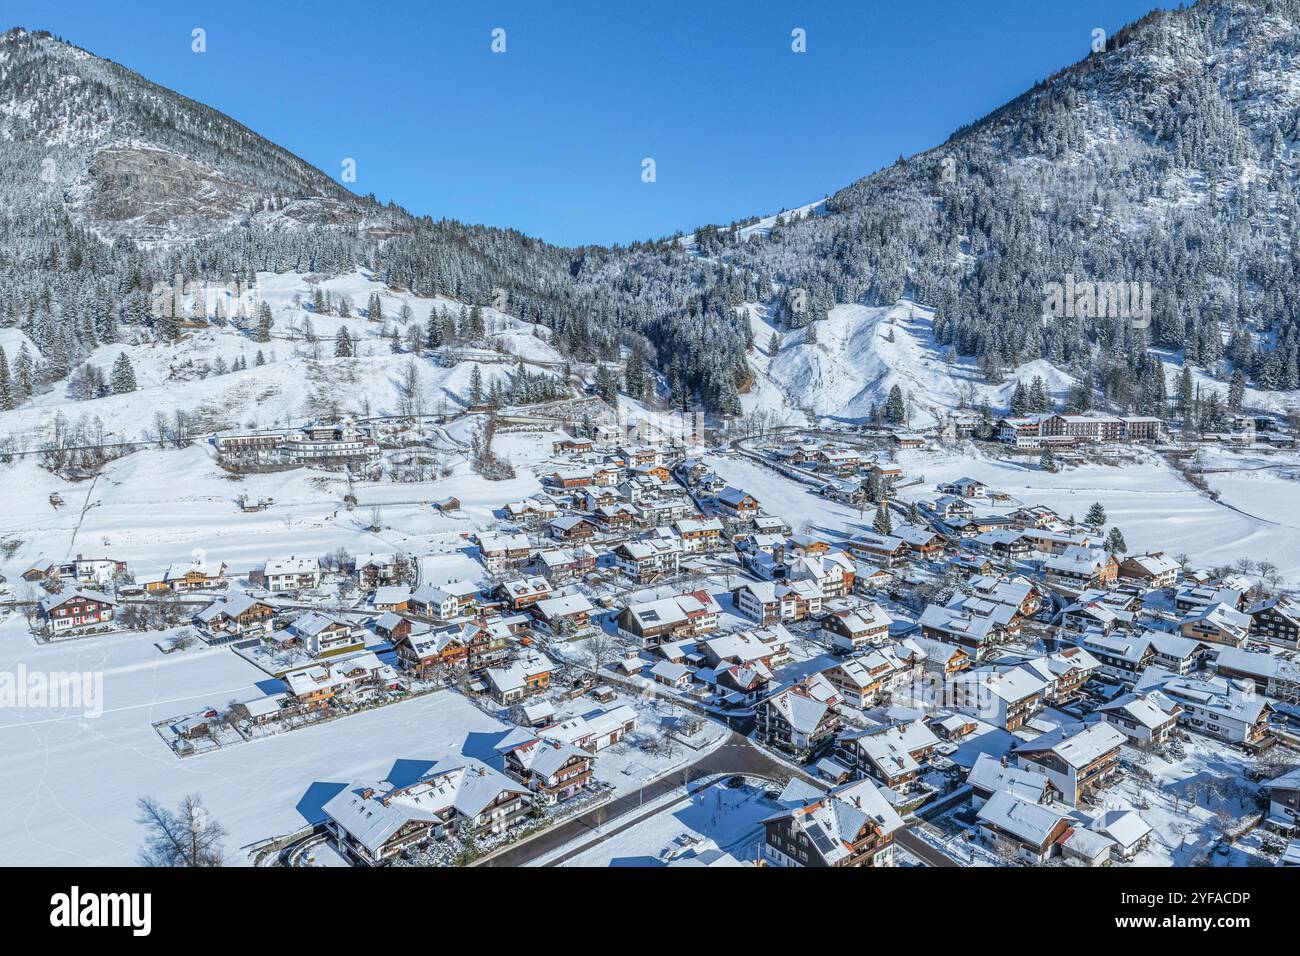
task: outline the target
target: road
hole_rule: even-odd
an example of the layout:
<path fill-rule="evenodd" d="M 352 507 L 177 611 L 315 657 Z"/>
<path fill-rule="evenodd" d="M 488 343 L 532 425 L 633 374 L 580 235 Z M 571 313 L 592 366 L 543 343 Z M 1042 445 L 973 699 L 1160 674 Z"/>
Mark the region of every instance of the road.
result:
<path fill-rule="evenodd" d="M 638 812 L 643 806 L 695 781 L 709 776 L 740 774 L 777 780 L 806 775 L 766 755 L 742 735 L 733 731 L 722 744 L 693 762 L 633 792 L 579 815 L 528 840 L 479 861 L 475 865 L 498 867 L 523 866 L 572 842 L 574 847 L 544 864 L 549 867 L 559 865 L 599 843 L 663 811 L 663 806 Z M 895 833 L 895 842 L 928 865 L 938 867 L 959 865 L 906 829 Z M 603 832 L 596 832 L 601 826 L 617 819 L 619 824 Z"/>

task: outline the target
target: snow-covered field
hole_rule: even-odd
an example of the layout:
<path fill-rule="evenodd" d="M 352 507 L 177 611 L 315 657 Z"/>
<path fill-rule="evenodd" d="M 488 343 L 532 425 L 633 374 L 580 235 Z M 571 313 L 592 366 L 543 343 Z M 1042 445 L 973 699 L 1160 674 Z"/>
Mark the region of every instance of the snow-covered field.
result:
<path fill-rule="evenodd" d="M 1243 558 L 1272 560 L 1290 587 L 1300 582 L 1300 482 L 1282 476 L 1300 468 L 1295 459 L 1270 458 L 1270 470 L 1214 473 L 1205 476 L 1222 497 L 1218 503 L 1200 492 L 1156 454 L 1142 453 L 1140 460 L 1119 465 L 1085 464 L 1053 474 L 1042 471 L 1033 457 L 1009 460 L 993 458 L 967 443 L 951 450 L 939 448 L 900 452 L 897 457 L 908 478 L 924 477 L 923 483 L 902 488 L 898 496 L 903 501 L 934 499 L 937 484 L 969 475 L 1012 497 L 1013 502 L 999 507 L 987 506 L 984 511 L 1009 510 L 1022 504 L 1044 504 L 1063 516 L 1082 520 L 1092 503 L 1100 501 L 1107 512 L 1108 524 L 1121 528 L 1131 553 L 1160 549 L 1172 555 L 1186 553 L 1195 566 L 1230 565 Z M 842 535 L 870 529 L 875 507 L 862 511 L 815 494 L 808 488 L 751 459 L 717 454 L 707 461 L 723 478 L 756 496 L 766 511 L 783 516 L 793 529 Z M 1250 457 L 1219 452 L 1214 467 L 1249 466 Z"/>
<path fill-rule="evenodd" d="M 343 476 L 304 469 L 232 478 L 216 465 L 209 447 L 197 445 L 185 449 L 145 450 L 114 461 L 93 481 L 69 482 L 52 475 L 28 459 L 0 469 L 8 506 L 0 512 L 0 541 L 22 541 L 10 558 L 0 558 L 0 570 L 17 590 L 20 573 L 40 556 L 58 561 L 77 555 L 109 555 L 128 562 L 133 574 L 149 574 L 188 560 L 198 551 L 210 561 L 226 561 L 232 573 L 244 574 L 270 557 L 319 556 L 344 547 L 349 553 L 407 551 L 413 554 L 445 554 L 467 547 L 463 534 L 499 524 L 492 512 L 505 503 L 535 493 L 540 485 L 528 469 L 521 468 L 517 479 L 486 483 L 472 473 L 463 457 L 446 459 L 454 472 L 449 478 L 422 483 L 349 483 Z M 498 452 L 523 463 L 549 453 L 551 433 L 521 433 L 501 436 Z M 274 505 L 264 512 L 242 513 L 235 500 L 240 495 L 274 498 Z M 463 502 L 459 515 L 441 515 L 429 502 L 454 495 Z M 374 534 L 367 529 L 373 505 L 380 506 L 384 530 Z M 358 508 L 348 512 L 342 499 L 350 491 L 358 497 Z M 66 503 L 57 509 L 50 504 L 50 493 L 58 493 Z M 482 569 L 467 560 L 462 567 L 478 576 Z"/>
<path fill-rule="evenodd" d="M 1289 587 L 1300 582 L 1300 483 L 1276 477 L 1252 479 L 1231 475 L 1207 475 L 1212 487 L 1224 490 L 1223 500 L 1217 503 L 1189 484 L 1159 456 L 1146 453 L 1139 462 L 1117 466 L 1090 464 L 1067 468 L 1055 475 L 1040 470 L 1034 458 L 1010 461 L 993 459 L 968 446 L 952 451 L 902 451 L 897 458 L 909 476 L 924 475 L 925 483 L 901 490 L 904 501 L 933 497 L 935 484 L 967 475 L 987 483 L 991 489 L 1009 494 L 1021 504 L 1044 504 L 1064 516 L 1082 519 L 1093 502 L 1101 501 L 1111 525 L 1121 528 L 1130 551 L 1162 550 L 1172 555 L 1187 553 L 1194 566 L 1229 565 L 1243 558 L 1273 560 Z"/>
<path fill-rule="evenodd" d="M 39 647 L 33 644 L 20 616 L 12 615 L 0 626 L 0 671 L 102 673 L 102 713 L 98 718 L 55 709 L 0 708 L 0 739 L 5 785 L 0 792 L 0 857 L 6 865 L 130 865 L 135 861 L 143 831 L 136 821 L 135 802 L 148 795 L 171 807 L 187 794 L 200 793 L 210 814 L 228 829 L 226 848 L 230 864 L 248 863 L 243 847 L 262 839 L 294 831 L 321 818 L 321 805 L 355 778 L 410 779 L 437 759 L 462 754 L 488 759 L 504 725 L 449 690 L 181 761 L 171 753 L 151 726 L 151 722 L 272 690 L 266 675 L 226 648 L 203 648 L 164 656 L 153 646 L 159 635 L 128 634 Z"/>

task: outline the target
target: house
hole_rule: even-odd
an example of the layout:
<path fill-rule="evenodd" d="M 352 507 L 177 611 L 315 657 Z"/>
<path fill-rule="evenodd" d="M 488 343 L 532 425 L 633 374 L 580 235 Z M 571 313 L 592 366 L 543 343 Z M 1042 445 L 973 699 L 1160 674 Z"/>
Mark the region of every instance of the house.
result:
<path fill-rule="evenodd" d="M 836 741 L 836 759 L 851 769 L 865 773 L 881 784 L 897 792 L 908 792 L 940 743 L 938 739 L 922 720 L 914 720 L 878 729 L 842 733 Z"/>
<path fill-rule="evenodd" d="M 648 584 L 678 575 L 682 546 L 676 538 L 647 537 L 642 539 L 621 542 L 613 551 L 616 566 L 628 577 L 638 584 Z"/>
<path fill-rule="evenodd" d="M 1149 589 L 1167 589 L 1175 586 L 1181 565 L 1163 552 L 1151 552 L 1145 554 L 1128 556 L 1120 564 L 1117 575 L 1120 580 L 1132 581 Z"/>
<path fill-rule="evenodd" d="M 376 610 L 384 612 L 403 612 L 408 610 L 411 602 L 411 592 L 409 588 L 403 585 L 381 585 L 375 589 L 371 599 L 371 604 Z"/>
<path fill-rule="evenodd" d="M 485 669 L 491 695 L 501 704 L 508 705 L 544 690 L 549 686 L 554 664 L 544 655 L 533 651 L 510 663 Z"/>
<path fill-rule="evenodd" d="M 478 585 L 473 582 L 460 580 L 448 582 L 441 585 L 427 584 L 422 585 L 411 594 L 409 600 L 409 610 L 413 613 L 443 621 L 448 621 L 470 615 L 476 611 L 480 591 Z"/>
<path fill-rule="evenodd" d="M 1067 606 L 1062 613 L 1060 624 L 1061 629 L 1064 633 L 1078 635 L 1090 631 L 1096 631 L 1108 636 L 1116 628 L 1127 628 L 1134 623 L 1135 618 L 1133 614 L 1117 608 L 1107 601 L 1097 598 L 1088 598 L 1093 592 L 1085 592 L 1081 599 Z"/>
<path fill-rule="evenodd" d="M 1027 668 L 1045 682 L 1044 701 L 1056 705 L 1066 703 L 1076 697 L 1084 685 L 1100 667 L 1100 662 L 1087 651 L 1079 647 L 1066 647 L 1057 651 L 1025 660 L 1016 665 Z M 1002 666 L 1000 662 L 996 666 Z"/>
<path fill-rule="evenodd" d="M 963 477 L 951 482 L 939 485 L 938 490 L 942 493 L 969 499 L 984 499 L 988 497 L 988 486 L 982 482 L 968 477 Z"/>
<path fill-rule="evenodd" d="M 411 620 L 393 611 L 386 611 L 374 619 L 373 626 L 377 637 L 394 643 L 412 632 L 414 626 Z"/>
<path fill-rule="evenodd" d="M 1300 648 L 1300 601 L 1288 595 L 1280 595 L 1260 601 L 1248 608 L 1246 613 L 1251 617 L 1250 636 L 1255 638 Z"/>
<path fill-rule="evenodd" d="M 498 586 L 497 593 L 509 606 L 512 611 L 520 611 L 541 600 L 551 596 L 553 592 L 550 582 L 544 577 L 522 578 L 504 582 Z"/>
<path fill-rule="evenodd" d="M 778 593 L 776 585 L 771 582 L 746 582 L 732 591 L 733 605 L 742 613 L 761 624 L 768 624 L 791 619 L 794 613 L 794 599 L 792 595 L 787 598 Z"/>
<path fill-rule="evenodd" d="M 581 543 L 590 541 L 595 535 L 597 531 L 597 525 L 588 518 L 577 515 L 564 515 L 551 520 L 547 526 L 549 535 L 557 540 L 569 543 Z"/>
<path fill-rule="evenodd" d="M 528 562 L 532 548 L 530 540 L 526 534 L 490 533 L 483 532 L 476 535 L 481 559 L 489 572 L 495 574 L 510 568 L 517 568 Z"/>
<path fill-rule="evenodd" d="M 1266 783 L 1269 794 L 1269 811 L 1267 823 L 1271 828 L 1290 835 L 1300 829 L 1300 768 L 1296 768 Z"/>
<path fill-rule="evenodd" d="M 789 805 L 764 820 L 763 860 L 770 866 L 791 867 L 893 866 L 892 836 L 905 825 L 896 811 L 870 781 L 861 780 L 839 786 L 825 794 L 800 781 L 793 781 L 782 795 L 781 802 Z"/>
<path fill-rule="evenodd" d="M 342 657 L 324 659 L 310 666 L 286 673 L 282 680 L 296 707 L 302 710 L 323 710 L 335 702 L 349 704 L 367 700 L 384 688 L 390 688 L 398 685 L 398 673 L 390 666 L 381 662 L 373 652 L 364 652 Z"/>
<path fill-rule="evenodd" d="M 993 625 L 992 637 L 999 640 L 1019 634 L 1022 624 L 1022 617 L 1013 605 L 990 600 L 978 594 L 963 594 L 958 592 L 948 601 L 946 608 L 969 616 L 985 618 L 991 621 Z"/>
<path fill-rule="evenodd" d="M 894 582 L 894 576 L 891 572 L 862 561 L 854 561 L 853 579 L 855 592 L 869 594 L 881 591 L 889 587 Z"/>
<path fill-rule="evenodd" d="M 1247 681 L 1254 685 L 1256 692 L 1290 704 L 1300 703 L 1300 661 L 1264 652 L 1255 652 L 1243 649 L 1224 647 L 1219 651 L 1215 660 L 1215 673 L 1217 677 L 1244 686 Z"/>
<path fill-rule="evenodd" d="M 553 453 L 559 455 L 575 455 L 592 453 L 595 444 L 589 439 L 566 437 L 552 443 Z"/>
<path fill-rule="evenodd" d="M 939 606 L 931 604 L 926 607 L 918 621 L 923 637 L 962 646 L 973 658 L 978 659 L 985 655 L 989 647 L 1003 639 L 1007 631 L 994 618 L 975 615 L 960 609 Z"/>
<path fill-rule="evenodd" d="M 1044 563 L 1044 577 L 1047 584 L 1067 593 L 1078 593 L 1095 588 L 1109 588 L 1117 578 L 1119 565 L 1115 557 L 1101 548 L 1086 547 L 1071 544 L 1063 552 L 1047 559 Z"/>
<path fill-rule="evenodd" d="M 882 643 L 888 639 L 892 619 L 880 606 L 872 601 L 849 609 L 833 612 L 820 620 L 821 628 L 829 638 L 834 650 L 844 653 L 852 653 L 865 647 Z"/>
<path fill-rule="evenodd" d="M 295 619 L 289 626 L 288 631 L 295 637 L 316 657 L 330 656 L 360 649 L 364 646 L 364 639 L 359 637 L 350 622 L 334 615 L 315 612 L 308 612 Z"/>
<path fill-rule="evenodd" d="M 1021 798 L 1005 789 L 991 795 L 977 813 L 981 835 L 988 844 L 1031 864 L 1043 864 L 1054 854 L 1057 843 L 1070 828 L 1070 819 L 1050 807 Z"/>
<path fill-rule="evenodd" d="M 723 514 L 735 520 L 746 521 L 756 517 L 760 508 L 758 499 L 738 488 L 727 486 L 717 496 L 718 507 Z"/>
<path fill-rule="evenodd" d="M 892 536 L 904 541 L 909 555 L 925 560 L 938 560 L 943 554 L 948 545 L 947 539 L 941 534 L 925 526 L 899 522 L 893 527 Z"/>
<path fill-rule="evenodd" d="M 924 671 L 941 674 L 946 680 L 949 676 L 970 667 L 974 659 L 971 653 L 958 645 L 922 636 L 914 636 L 910 639 L 926 655 L 922 662 Z"/>
<path fill-rule="evenodd" d="M 1029 538 L 1022 532 L 1010 529 L 997 529 L 983 532 L 974 538 L 974 546 L 979 550 L 1003 562 L 1014 562 L 1028 559 L 1033 551 L 1033 546 Z"/>
<path fill-rule="evenodd" d="M 814 582 L 821 597 L 829 599 L 844 596 L 852 592 L 856 568 L 853 559 L 843 551 L 828 551 L 817 555 L 805 555 L 794 558 L 788 565 L 787 579 L 792 582 L 809 581 Z"/>
<path fill-rule="evenodd" d="M 1150 663 L 1179 675 L 1187 675 L 1199 670 L 1213 645 L 1205 642 L 1162 631 L 1147 631 L 1142 635 L 1149 639 L 1155 654 Z"/>
<path fill-rule="evenodd" d="M 399 583 L 401 567 L 396 555 L 392 553 L 367 553 L 356 556 L 354 564 L 354 569 L 361 587 L 365 590 L 374 590 L 380 587 Z"/>
<path fill-rule="evenodd" d="M 292 557 L 268 560 L 261 569 L 250 574 L 250 583 L 265 588 L 274 593 L 292 592 L 318 588 L 323 578 L 318 558 L 300 558 Z"/>
<path fill-rule="evenodd" d="M 90 589 L 73 589 L 41 598 L 39 605 L 39 613 L 47 632 L 54 636 L 78 632 L 88 628 L 105 626 L 112 622 L 118 601 L 104 592 Z"/>
<path fill-rule="evenodd" d="M 585 468 L 570 468 L 555 471 L 543 477 L 543 481 L 553 488 L 571 490 L 585 487 L 594 483 L 594 475 L 591 469 Z"/>
<path fill-rule="evenodd" d="M 1137 812 L 1130 810 L 1108 810 L 1098 816 L 1093 825 L 1096 831 L 1114 841 L 1114 855 L 1117 860 L 1132 860 L 1141 849 L 1149 842 L 1152 828 Z"/>
<path fill-rule="evenodd" d="M 950 742 L 957 742 L 969 736 L 978 729 L 978 722 L 968 716 L 953 714 L 930 718 L 930 725 L 935 734 L 943 740 Z"/>
<path fill-rule="evenodd" d="M 589 617 L 594 608 L 583 594 L 573 594 L 553 597 L 540 600 L 529 606 L 529 610 L 533 617 L 533 627 L 556 639 L 568 639 L 585 632 L 589 626 Z"/>
<path fill-rule="evenodd" d="M 771 695 L 759 704 L 756 714 L 756 728 L 759 740 L 800 757 L 809 756 L 831 745 L 840 724 L 839 717 L 831 705 L 817 698 L 808 682 L 804 681 Z"/>
<path fill-rule="evenodd" d="M 681 538 L 684 552 L 689 554 L 710 553 L 722 544 L 722 523 L 716 518 L 683 518 L 674 522 L 673 528 Z"/>
<path fill-rule="evenodd" d="M 1222 604 L 1234 609 L 1239 609 L 1244 601 L 1246 589 L 1227 586 L 1216 586 L 1190 581 L 1178 588 L 1175 597 L 1175 610 L 1184 613 L 1194 612 L 1211 605 Z"/>
<path fill-rule="evenodd" d="M 398 787 L 388 781 L 373 783 L 356 780 L 322 805 L 327 829 L 341 855 L 365 865 L 387 864 L 403 852 L 444 837 L 449 832 L 492 834 L 504 832 L 527 817 L 531 803 L 527 787 L 471 757 L 437 762 L 412 783 Z"/>
<path fill-rule="evenodd" d="M 966 777 L 972 792 L 972 807 L 978 811 L 988 799 L 998 792 L 1008 792 L 1022 800 L 1038 804 L 1050 802 L 1056 792 L 1049 778 L 1043 773 L 1000 760 L 985 753 L 980 753 Z"/>
<path fill-rule="evenodd" d="M 684 664 L 667 660 L 659 660 L 651 668 L 649 673 L 655 682 L 677 689 L 685 689 L 689 684 L 691 679 L 692 671 Z"/>
<path fill-rule="evenodd" d="M 859 709 L 865 709 L 875 704 L 891 684 L 902 663 L 895 656 L 874 652 L 847 657 L 837 664 L 820 672 L 822 677 L 830 683 L 849 706 Z"/>
<path fill-rule="evenodd" d="M 884 568 L 891 568 L 905 563 L 912 552 L 908 544 L 899 537 L 891 535 L 882 535 L 869 532 L 860 532 L 845 543 L 845 548 L 855 555 Z"/>
<path fill-rule="evenodd" d="M 584 714 L 544 726 L 538 733 L 545 738 L 571 744 L 591 753 L 597 753 L 619 742 L 636 729 L 637 723 L 636 711 L 629 705 L 621 704 L 611 708 L 593 710 Z"/>
<path fill-rule="evenodd" d="M 1101 674 L 1128 684 L 1134 684 L 1143 671 L 1154 662 L 1155 652 L 1151 639 L 1145 635 L 1116 634 L 1106 635 L 1099 631 L 1089 631 L 1080 637 L 1078 645 L 1089 653 L 1099 662 Z"/>
<path fill-rule="evenodd" d="M 468 650 L 461 627 L 447 626 L 438 628 L 419 630 L 411 629 L 394 640 L 394 650 L 399 666 L 422 679 L 427 679 L 435 669 L 461 667 L 468 662 Z"/>
<path fill-rule="evenodd" d="M 164 576 L 164 582 L 167 588 L 176 591 L 208 590 L 225 586 L 226 563 L 222 562 L 215 565 L 205 561 L 196 561 L 188 564 L 177 564 L 169 567 Z"/>
<path fill-rule="evenodd" d="M 495 746 L 501 757 L 505 774 L 524 784 L 537 800 L 546 804 L 555 804 L 574 797 L 586 789 L 591 783 L 593 758 L 589 752 L 560 740 L 547 739 L 539 733 L 517 727 Z"/>
<path fill-rule="evenodd" d="M 1158 746 L 1168 740 L 1178 722 L 1183 708 L 1157 690 L 1142 694 L 1126 693 L 1096 709 L 1096 713 L 1108 724 L 1128 737 L 1132 745 L 1145 749 Z"/>
<path fill-rule="evenodd" d="M 276 611 L 270 604 L 254 598 L 243 592 L 236 592 L 223 597 L 195 614 L 194 619 L 195 623 L 208 629 L 211 633 L 228 635 L 233 639 L 257 632 L 265 632 L 269 630 Z"/>
<path fill-rule="evenodd" d="M 933 514 L 943 520 L 952 520 L 966 518 L 973 518 L 974 510 L 968 499 L 954 495 L 941 495 L 927 506 Z"/>
<path fill-rule="evenodd" d="M 1179 626 L 1179 633 L 1186 638 L 1239 648 L 1244 646 L 1248 638 L 1252 619 L 1249 615 L 1225 603 L 1213 603 L 1201 607 L 1185 618 Z"/>
<path fill-rule="evenodd" d="M 1013 606 L 1022 618 L 1029 618 L 1038 613 L 1042 606 L 1042 599 L 1038 590 L 1032 582 L 1021 576 L 1003 577 L 985 574 L 973 576 L 967 583 L 972 592 L 988 600 Z"/>
<path fill-rule="evenodd" d="M 1271 702 L 1253 692 L 1253 687 L 1248 693 L 1222 679 L 1206 680 L 1176 676 L 1150 667 L 1142 676 L 1137 687 L 1139 693 L 1156 688 L 1181 707 L 1180 726 L 1225 742 L 1250 746 L 1262 742 L 1268 734 L 1268 718 L 1273 709 Z"/>
<path fill-rule="evenodd" d="M 582 545 L 569 549 L 551 549 L 538 552 L 533 563 L 553 585 L 563 584 L 582 577 L 595 570 L 597 562 L 597 552 L 589 545 Z"/>
<path fill-rule="evenodd" d="M 661 599 L 630 604 L 619 612 L 617 623 L 619 634 L 647 646 L 652 646 L 688 637 L 703 636 L 716 630 L 721 609 L 706 590 Z"/>
<path fill-rule="evenodd" d="M 1072 826 L 1059 842 L 1063 858 L 1076 860 L 1085 866 L 1093 867 L 1110 865 L 1118 846 L 1112 839 L 1083 826 Z"/>
<path fill-rule="evenodd" d="M 127 563 L 109 558 L 87 558 L 79 553 L 72 562 L 61 566 L 58 570 L 59 576 L 77 584 L 101 590 L 111 587 L 120 574 L 126 573 Z M 46 575 L 40 575 L 37 580 Z"/>
<path fill-rule="evenodd" d="M 1014 731 L 1023 725 L 1040 709 L 1045 683 L 1030 671 L 1022 667 L 1014 667 L 1007 670 L 982 669 L 961 671 L 952 676 L 950 683 L 953 696 L 953 710 L 978 718 L 1008 731 Z"/>
<path fill-rule="evenodd" d="M 1046 775 L 1068 806 L 1076 807 L 1113 782 L 1119 773 L 1119 753 L 1126 736 L 1105 720 L 1089 725 L 1065 724 L 1013 749 L 1019 766 Z"/>
<path fill-rule="evenodd" d="M 1300 602 L 1289 596 L 1278 596 L 1260 602 L 1250 607 L 1247 612 L 1251 619 L 1250 634 L 1253 637 L 1300 648 Z"/>
<path fill-rule="evenodd" d="M 517 523 L 532 526 L 536 526 L 557 516 L 559 512 L 558 508 L 548 496 L 538 496 L 524 499 L 520 501 L 507 503 L 504 508 L 506 517 Z"/>

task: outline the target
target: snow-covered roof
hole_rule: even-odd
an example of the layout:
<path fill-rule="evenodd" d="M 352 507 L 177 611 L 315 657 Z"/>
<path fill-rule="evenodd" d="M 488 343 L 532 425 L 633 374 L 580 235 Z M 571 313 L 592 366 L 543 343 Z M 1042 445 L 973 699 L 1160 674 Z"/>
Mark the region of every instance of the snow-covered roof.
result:
<path fill-rule="evenodd" d="M 1134 810 L 1111 810 L 1103 813 L 1093 822 L 1099 832 L 1112 839 L 1126 849 L 1131 847 L 1152 832 L 1152 827 Z"/>
<path fill-rule="evenodd" d="M 1125 736 L 1110 723 L 1098 722 L 1085 727 L 1075 724 L 1065 724 L 1048 733 L 1015 748 L 1017 754 L 1032 755 L 1050 752 L 1075 769 L 1082 769 L 1107 753 L 1121 746 L 1125 741 Z"/>
<path fill-rule="evenodd" d="M 1042 846 L 1050 839 L 1053 831 L 1065 818 L 1055 811 L 1042 805 L 1024 800 L 1010 792 L 1003 790 L 994 793 L 979 810 L 978 818 L 1034 846 Z"/>
<path fill-rule="evenodd" d="M 990 793 L 1008 791 L 1018 798 L 1036 803 L 1040 802 L 1050 784 L 1046 774 L 1012 765 L 1003 765 L 1001 761 L 985 753 L 980 753 L 968 774 L 967 781 L 973 788 Z"/>

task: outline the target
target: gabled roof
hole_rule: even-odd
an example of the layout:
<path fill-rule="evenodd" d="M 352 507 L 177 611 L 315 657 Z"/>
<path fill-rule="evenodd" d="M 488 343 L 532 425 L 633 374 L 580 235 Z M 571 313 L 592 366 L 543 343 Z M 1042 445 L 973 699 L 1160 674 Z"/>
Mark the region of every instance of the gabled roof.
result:
<path fill-rule="evenodd" d="M 384 843 L 410 821 L 436 821 L 444 819 L 450 810 L 472 819 L 504 792 L 527 796 L 527 789 L 499 772 L 471 757 L 437 762 L 414 783 L 400 787 L 384 782 L 355 781 L 324 804 L 323 811 L 372 853 L 377 853 Z"/>
<path fill-rule="evenodd" d="M 993 825 L 1033 846 L 1043 846 L 1051 837 L 1053 830 L 1066 818 L 1050 808 L 1024 800 L 1005 790 L 994 793 L 979 810 L 978 818 Z"/>
<path fill-rule="evenodd" d="M 1016 754 L 1033 755 L 1051 752 L 1075 769 L 1082 769 L 1108 752 L 1121 746 L 1125 741 L 1125 736 L 1108 722 L 1098 722 L 1084 727 L 1078 724 L 1065 724 L 1048 733 L 1015 747 Z"/>
<path fill-rule="evenodd" d="M 1007 791 L 1021 799 L 1036 803 L 1040 802 L 1051 783 L 1045 774 L 1012 765 L 1003 765 L 1001 761 L 985 753 L 980 753 L 968 774 L 967 781 L 971 786 L 985 792 L 992 793 Z"/>
<path fill-rule="evenodd" d="M 1111 810 L 1103 813 L 1094 822 L 1098 831 L 1126 848 L 1131 847 L 1152 832 L 1152 828 L 1135 810 Z"/>
<path fill-rule="evenodd" d="M 51 594 L 41 599 L 40 604 L 43 611 L 47 613 L 74 598 L 97 602 L 105 605 L 116 606 L 117 602 L 112 596 L 98 590 L 78 588 L 64 591 L 56 594 Z"/>

